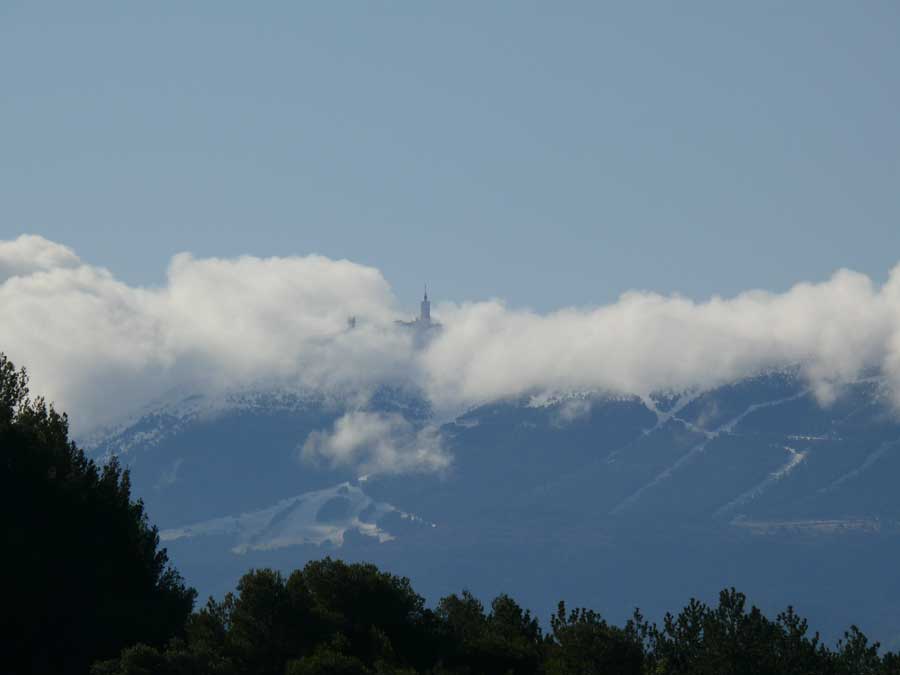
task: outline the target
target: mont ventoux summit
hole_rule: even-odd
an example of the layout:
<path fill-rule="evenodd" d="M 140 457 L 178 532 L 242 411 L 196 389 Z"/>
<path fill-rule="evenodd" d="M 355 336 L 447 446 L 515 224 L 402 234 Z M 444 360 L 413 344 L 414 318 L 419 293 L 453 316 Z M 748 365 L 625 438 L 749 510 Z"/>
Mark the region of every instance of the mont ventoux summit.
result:
<path fill-rule="evenodd" d="M 858 617 L 866 617 L 864 628 L 890 648 L 900 637 L 900 616 L 892 610 L 900 542 L 900 496 L 894 478 L 900 468 L 900 425 L 882 375 L 872 372 L 842 386 L 833 403 L 822 405 L 798 366 L 765 371 L 709 390 L 667 391 L 644 396 L 575 391 L 484 402 L 449 420 L 439 421 L 422 391 L 394 383 L 382 386 L 362 405 L 313 391 L 243 389 L 209 397 L 200 390 L 160 403 L 129 422 L 86 442 L 93 457 L 117 456 L 131 471 L 134 493 L 143 499 L 176 566 L 202 595 L 222 596 L 248 568 L 292 569 L 328 553 L 349 561 L 366 561 L 409 578 L 431 600 L 466 587 L 486 599 L 499 589 L 512 593 L 539 616 L 549 616 L 560 598 L 572 597 L 622 622 L 636 605 L 653 618 L 684 602 L 686 592 L 710 601 L 723 586 L 737 586 L 765 609 L 777 612 L 788 597 L 831 640 Z M 452 465 L 433 473 L 361 475 L 354 467 L 297 461 L 321 434 L 338 428 L 348 414 L 390 420 L 401 429 L 399 444 L 441 444 Z M 439 331 L 426 290 L 417 319 L 395 323 L 423 339 Z M 348 331 L 359 326 L 351 316 Z"/>

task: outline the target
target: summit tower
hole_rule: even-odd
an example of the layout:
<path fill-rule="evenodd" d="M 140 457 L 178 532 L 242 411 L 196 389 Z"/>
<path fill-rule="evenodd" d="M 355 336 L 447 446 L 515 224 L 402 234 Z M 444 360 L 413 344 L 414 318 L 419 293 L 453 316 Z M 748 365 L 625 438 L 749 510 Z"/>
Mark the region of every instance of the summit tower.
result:
<path fill-rule="evenodd" d="M 431 304 L 426 285 L 424 291 L 423 297 L 420 303 L 420 308 L 419 315 L 411 321 L 397 320 L 395 324 L 403 327 L 415 329 L 419 339 L 424 337 L 431 332 L 441 328 L 441 324 L 433 319 L 431 313 Z"/>
<path fill-rule="evenodd" d="M 430 303 L 427 292 L 427 284 L 425 287 L 423 300 L 420 304 L 420 315 L 418 321 L 423 324 L 427 325 L 431 324 Z"/>

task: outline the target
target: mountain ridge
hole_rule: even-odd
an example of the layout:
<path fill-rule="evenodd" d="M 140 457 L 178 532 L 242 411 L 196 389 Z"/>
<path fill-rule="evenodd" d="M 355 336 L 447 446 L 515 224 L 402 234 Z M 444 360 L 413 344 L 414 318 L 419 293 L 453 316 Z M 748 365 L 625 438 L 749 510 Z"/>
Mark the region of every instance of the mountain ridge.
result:
<path fill-rule="evenodd" d="M 870 629 L 885 641 L 900 633 L 900 617 L 894 619 L 875 597 L 874 584 L 893 584 L 887 562 L 900 552 L 900 500 L 892 480 L 900 469 L 900 422 L 884 378 L 868 374 L 837 389 L 833 400 L 822 402 L 798 369 L 779 369 L 710 389 L 639 396 L 590 391 L 525 395 L 474 406 L 442 424 L 421 392 L 386 388 L 379 395 L 353 399 L 290 399 L 254 394 L 210 415 L 153 418 L 169 429 L 147 441 L 140 422 L 92 449 L 107 455 L 121 438 L 128 451 L 121 456 L 179 566 L 204 592 L 225 589 L 247 565 L 289 566 L 326 554 L 371 560 L 409 574 L 432 596 L 451 590 L 455 578 L 477 587 L 509 587 L 541 610 L 574 582 L 611 605 L 614 613 L 639 602 L 650 611 L 670 598 L 662 582 L 703 595 L 730 584 L 803 603 L 834 582 L 833 574 L 864 576 L 874 595 L 865 599 L 881 623 Z M 371 419 L 403 420 L 407 442 L 418 443 L 414 430 L 429 429 L 453 461 L 442 470 L 363 475 L 352 463 L 308 462 L 301 451 L 310 434 L 338 436 L 341 418 L 360 409 Z M 310 506 L 342 486 L 353 492 L 354 507 L 328 519 Z M 811 612 L 825 628 L 847 624 L 838 596 Z M 823 569 L 807 589 L 798 587 L 793 567 Z M 551 567 L 566 571 L 568 581 L 541 573 Z M 617 589 L 591 570 L 620 577 Z M 788 568 L 773 567 L 774 559 L 789 557 Z M 665 571 L 650 564 L 652 560 L 667 561 Z M 371 504 L 380 512 L 359 517 Z"/>

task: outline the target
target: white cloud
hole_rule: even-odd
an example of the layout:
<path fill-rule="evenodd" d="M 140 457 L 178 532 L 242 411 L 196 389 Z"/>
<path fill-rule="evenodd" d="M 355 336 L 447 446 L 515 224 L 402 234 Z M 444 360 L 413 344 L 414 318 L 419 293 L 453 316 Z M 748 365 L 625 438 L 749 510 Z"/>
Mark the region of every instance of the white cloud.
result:
<path fill-rule="evenodd" d="M 175 388 L 207 392 L 267 382 L 366 394 L 377 382 L 411 382 L 424 388 L 440 410 L 447 411 L 495 398 L 535 392 L 603 389 L 640 395 L 656 389 L 712 386 L 762 369 L 800 363 L 824 400 L 838 384 L 870 366 L 879 368 L 900 384 L 900 266 L 880 288 L 864 275 L 842 269 L 822 283 L 802 283 L 781 294 L 753 291 L 699 303 L 682 297 L 632 291 L 606 307 L 563 309 L 546 315 L 510 308 L 498 301 L 438 305 L 435 312 L 445 327 L 425 349 L 414 350 L 409 332 L 392 325 L 399 312 L 389 285 L 378 269 L 317 256 L 273 258 L 196 259 L 185 253 L 174 257 L 161 288 L 131 288 L 100 268 L 82 264 L 72 251 L 37 236 L 0 243 L 0 350 L 32 372 L 32 387 L 70 413 L 76 432 L 113 421 Z M 414 433 L 388 418 L 353 417 L 315 445 L 331 462 L 348 453 L 354 461 L 375 466 L 407 466 Z M 360 445 L 350 441 L 361 425 L 373 435 Z M 359 316 L 357 328 L 347 331 L 346 319 Z"/>
<path fill-rule="evenodd" d="M 174 389 L 217 391 L 249 383 L 270 381 L 310 388 L 358 389 L 406 375 L 410 365 L 410 335 L 393 330 L 393 300 L 388 285 L 377 270 L 345 261 L 336 261 L 317 256 L 283 258 L 195 259 L 183 253 L 173 259 L 165 286 L 154 289 L 129 287 L 102 269 L 85 265 L 65 266 L 10 278 L 0 284 L 0 350 L 32 373 L 32 388 L 70 413 L 76 432 L 111 422 Z M 358 328 L 347 332 L 348 315 L 359 316 Z"/>
<path fill-rule="evenodd" d="M 17 239 L 9 241 L 0 241 L 0 283 L 11 277 L 30 274 L 62 267 L 75 267 L 81 264 L 76 254 L 69 248 L 35 235 L 21 235 Z"/>
<path fill-rule="evenodd" d="M 900 316 L 900 268 L 896 268 L 885 288 L 879 289 L 864 275 L 842 270 L 821 284 L 800 284 L 781 295 L 752 290 L 731 299 L 714 298 L 702 304 L 682 297 L 633 292 L 623 295 L 616 304 L 592 309 L 566 309 L 546 315 L 510 309 L 498 301 L 440 307 L 445 330 L 421 357 L 431 390 L 448 401 L 482 400 L 545 389 L 558 391 L 600 388 L 640 394 L 660 389 L 712 386 L 766 368 L 801 363 L 824 397 L 832 383 L 850 378 L 867 366 L 880 366 L 900 349 L 897 320 Z"/>
<path fill-rule="evenodd" d="M 300 455 L 303 460 L 316 463 L 323 461 L 333 467 L 344 466 L 356 467 L 365 475 L 373 474 L 440 471 L 450 466 L 451 456 L 443 449 L 438 431 L 435 427 L 416 429 L 400 415 L 355 411 L 344 415 L 336 421 L 331 431 L 317 431 L 309 435 L 302 446 Z"/>

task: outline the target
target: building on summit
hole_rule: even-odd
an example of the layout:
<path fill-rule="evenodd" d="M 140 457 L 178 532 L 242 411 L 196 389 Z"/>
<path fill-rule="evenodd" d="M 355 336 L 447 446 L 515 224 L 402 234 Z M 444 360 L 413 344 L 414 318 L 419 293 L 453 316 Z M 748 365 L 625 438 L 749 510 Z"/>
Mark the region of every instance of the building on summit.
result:
<path fill-rule="evenodd" d="M 422 346 L 425 340 L 430 337 L 437 331 L 442 328 L 442 324 L 432 319 L 431 312 L 431 304 L 427 292 L 427 286 L 426 286 L 423 299 L 420 303 L 420 311 L 418 316 L 411 321 L 397 320 L 393 323 L 399 327 L 413 329 L 415 334 L 415 341 L 417 345 Z M 347 316 L 346 323 L 346 332 L 354 331 L 358 325 L 358 319 L 355 315 Z"/>
<path fill-rule="evenodd" d="M 419 320 L 423 322 L 431 323 L 430 304 L 427 294 L 427 285 L 424 291 L 424 295 L 423 300 L 420 305 L 420 315 Z"/>
<path fill-rule="evenodd" d="M 426 285 L 423 299 L 420 304 L 420 312 L 418 317 L 412 321 L 405 321 L 399 320 L 394 322 L 399 326 L 416 329 L 418 331 L 423 331 L 437 329 L 441 328 L 441 324 L 433 320 L 431 316 L 431 304 L 427 292 L 427 287 Z"/>

